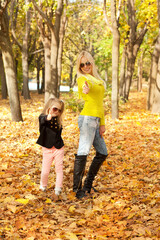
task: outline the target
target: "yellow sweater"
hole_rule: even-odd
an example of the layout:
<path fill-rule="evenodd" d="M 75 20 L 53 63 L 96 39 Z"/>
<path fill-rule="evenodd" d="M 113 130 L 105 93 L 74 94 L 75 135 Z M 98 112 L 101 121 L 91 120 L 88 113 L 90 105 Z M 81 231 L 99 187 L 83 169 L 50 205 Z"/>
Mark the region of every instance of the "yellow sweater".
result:
<path fill-rule="evenodd" d="M 94 77 L 88 74 L 85 75 L 87 76 L 80 76 L 77 80 L 78 86 L 79 98 L 83 98 L 83 99 L 85 102 L 84 107 L 80 114 L 80 115 L 84 115 L 98 117 L 100 118 L 100 125 L 105 125 L 104 113 L 103 102 L 104 93 L 105 89 L 102 80 L 98 80 Z M 85 94 L 81 91 L 83 91 L 83 87 L 85 83 L 86 80 L 88 84 L 90 89 L 88 94 Z"/>

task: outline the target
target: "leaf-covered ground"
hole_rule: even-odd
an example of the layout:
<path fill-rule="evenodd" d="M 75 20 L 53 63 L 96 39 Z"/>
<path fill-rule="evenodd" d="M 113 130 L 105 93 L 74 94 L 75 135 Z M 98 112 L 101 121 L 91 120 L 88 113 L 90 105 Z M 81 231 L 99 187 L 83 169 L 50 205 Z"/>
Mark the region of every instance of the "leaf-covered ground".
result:
<path fill-rule="evenodd" d="M 63 135 L 65 146 L 64 171 L 64 185 L 62 197 L 57 200 L 54 195 L 55 174 L 53 165 L 49 180 L 48 190 L 44 192 L 39 191 L 39 185 L 42 159 L 41 148 L 35 143 L 38 136 L 38 117 L 43 107 L 43 96 L 33 93 L 31 100 L 24 101 L 21 97 L 21 102 L 24 121 L 17 123 L 11 121 L 9 105 L 8 100 L 0 100 L 0 196 L 0 239 L 4 239 L 19 240 L 23 239 L 30 240 L 43 240 L 47 239 L 66 240 L 89 240 L 93 239 L 100 240 L 107 239 L 111 240 L 122 239 L 143 240 L 160 239 L 160 129 L 160 119 L 159 115 L 152 115 L 146 108 L 146 92 L 140 93 L 132 92 L 130 96 L 130 102 L 120 105 L 120 116 L 119 120 L 113 121 L 108 110 L 110 105 L 109 101 L 106 97 L 106 127 L 105 140 L 108 148 L 109 156 L 107 160 L 101 168 L 98 175 L 95 180 L 94 185 L 100 193 L 93 193 L 88 198 L 81 200 L 76 200 L 72 191 L 72 186 L 74 155 L 77 149 L 79 132 L 77 122 L 78 115 L 67 108 L 65 113 Z M 94 149 L 92 149 L 88 158 L 87 169 L 94 155 Z"/>

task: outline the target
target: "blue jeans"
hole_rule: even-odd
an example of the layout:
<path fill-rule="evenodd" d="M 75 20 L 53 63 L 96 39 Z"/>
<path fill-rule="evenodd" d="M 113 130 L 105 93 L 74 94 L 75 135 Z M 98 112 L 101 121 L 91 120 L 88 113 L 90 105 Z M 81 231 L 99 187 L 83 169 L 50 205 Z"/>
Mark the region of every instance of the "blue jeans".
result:
<path fill-rule="evenodd" d="M 99 126 L 100 118 L 96 117 L 81 115 L 80 115 L 78 119 L 78 124 L 80 131 L 79 147 L 78 150 L 77 155 L 88 155 L 92 145 L 94 146 L 95 150 L 101 154 L 106 155 L 108 154 L 107 151 L 106 145 L 103 137 L 100 136 L 99 130 Z"/>

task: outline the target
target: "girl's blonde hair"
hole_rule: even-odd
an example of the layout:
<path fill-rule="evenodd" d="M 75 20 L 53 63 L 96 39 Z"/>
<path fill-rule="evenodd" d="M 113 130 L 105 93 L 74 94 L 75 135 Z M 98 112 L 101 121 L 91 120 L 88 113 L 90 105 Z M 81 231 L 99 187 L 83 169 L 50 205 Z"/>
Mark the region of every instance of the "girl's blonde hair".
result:
<path fill-rule="evenodd" d="M 59 103 L 61 107 L 61 111 L 59 115 L 58 116 L 58 121 L 61 128 L 62 124 L 62 115 L 64 111 L 64 102 L 61 100 L 57 98 L 50 98 L 45 105 L 44 110 L 43 108 L 42 114 L 47 115 L 49 114 L 49 111 L 52 106 L 56 103 Z"/>
<path fill-rule="evenodd" d="M 89 52 L 85 51 L 82 51 L 79 55 L 77 59 L 77 77 L 82 76 L 80 75 L 85 75 L 81 69 L 80 67 L 81 59 L 81 58 L 85 56 L 91 64 L 92 66 L 92 73 L 94 77 L 100 80 L 102 80 L 97 71 L 96 66 L 94 60 L 92 56 Z"/>

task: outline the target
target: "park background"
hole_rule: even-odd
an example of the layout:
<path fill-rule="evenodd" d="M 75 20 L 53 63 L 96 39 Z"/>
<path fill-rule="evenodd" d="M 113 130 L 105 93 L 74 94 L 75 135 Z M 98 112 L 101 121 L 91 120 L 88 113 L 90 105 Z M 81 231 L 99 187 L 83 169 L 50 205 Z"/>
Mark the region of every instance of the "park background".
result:
<path fill-rule="evenodd" d="M 143 240 L 160 239 L 160 166 L 159 129 L 160 94 L 159 90 L 160 54 L 160 1 L 119 0 L 103 1 L 65 1 L 5 0 L 0 2 L 0 66 L 1 92 L 2 98 L 0 102 L 0 142 L 1 146 L 0 161 L 0 214 L 0 239 L 58 239 L 88 240 L 93 239 L 122 239 Z M 108 148 L 109 156 L 107 160 L 103 165 L 95 181 L 95 186 L 100 193 L 93 193 L 83 201 L 77 200 L 72 192 L 72 184 L 74 157 L 78 144 L 79 133 L 77 119 L 82 106 L 78 99 L 77 91 L 73 91 L 76 87 L 76 61 L 78 54 L 83 50 L 87 50 L 93 55 L 101 77 L 105 80 L 107 86 L 104 99 L 106 130 L 104 137 Z M 60 199 L 56 199 L 53 194 L 55 180 L 54 167 L 49 180 L 49 186 L 46 193 L 39 192 L 39 184 L 42 158 L 41 149 L 36 143 L 38 136 L 38 117 L 42 110 L 45 102 L 50 96 L 57 96 L 65 101 L 65 112 L 63 122 L 63 136 L 65 144 L 64 173 L 64 190 Z M 29 91 L 29 81 L 37 82 L 37 91 Z M 60 86 L 69 86 L 69 93 L 60 92 Z M 92 160 L 95 149 L 91 149 L 87 164 Z"/>

